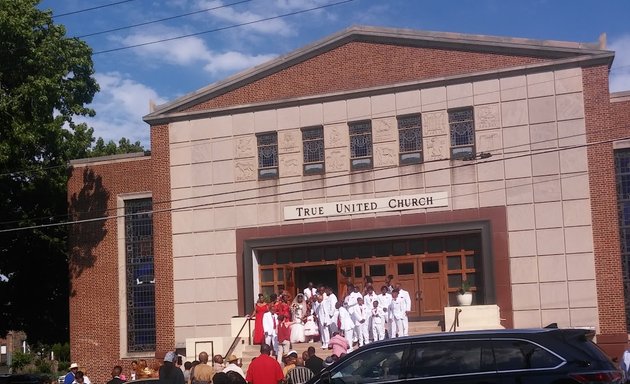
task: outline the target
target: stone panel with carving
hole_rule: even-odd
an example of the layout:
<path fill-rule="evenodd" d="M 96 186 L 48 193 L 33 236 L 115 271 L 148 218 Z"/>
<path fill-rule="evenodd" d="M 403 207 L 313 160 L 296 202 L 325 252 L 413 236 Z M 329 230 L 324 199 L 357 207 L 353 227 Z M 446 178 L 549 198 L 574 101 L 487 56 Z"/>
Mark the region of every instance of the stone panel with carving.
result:
<path fill-rule="evenodd" d="M 256 165 L 255 158 L 249 158 L 247 159 L 240 159 L 235 161 L 235 178 L 237 182 L 244 181 L 252 181 L 257 179 L 257 169 Z"/>
<path fill-rule="evenodd" d="M 325 155 L 326 157 L 326 168 L 327 172 L 345 171 L 349 171 L 349 162 L 348 151 L 343 149 L 326 149 Z"/>
<path fill-rule="evenodd" d="M 372 119 L 373 142 L 376 143 L 381 142 L 392 141 L 396 139 L 397 127 L 397 121 L 395 117 L 386 117 L 388 118 Z"/>
<path fill-rule="evenodd" d="M 256 140 L 255 136 L 251 135 L 236 138 L 235 143 L 235 150 L 236 158 L 240 158 L 251 157 L 256 155 Z"/>
<path fill-rule="evenodd" d="M 324 136 L 325 148 L 331 148 L 348 147 L 349 143 L 349 132 L 347 124 L 333 124 L 329 125 L 324 125 Z"/>
<path fill-rule="evenodd" d="M 423 137 L 435 136 L 444 135 L 448 134 L 448 113 L 444 110 L 433 112 L 426 112 L 422 114 L 422 119 Z"/>
<path fill-rule="evenodd" d="M 280 177 L 298 176 L 302 174 L 302 166 L 301 155 L 298 153 L 293 153 L 289 154 L 283 154 L 279 155 L 279 169 Z"/>
<path fill-rule="evenodd" d="M 447 138 L 446 136 L 435 136 L 431 137 L 425 138 L 424 143 L 425 161 L 431 161 L 449 159 L 449 150 Z"/>
<path fill-rule="evenodd" d="M 500 110 L 499 104 L 488 104 L 488 105 L 475 106 L 475 126 L 476 130 L 482 130 L 498 128 L 501 126 Z"/>
<path fill-rule="evenodd" d="M 479 154 L 479 152 L 484 152 L 497 153 L 501 150 L 502 146 L 502 136 L 500 130 L 494 130 L 492 131 L 487 131 L 480 133 L 478 132 L 476 136 L 476 150 Z"/>
<path fill-rule="evenodd" d="M 398 153 L 396 143 L 382 143 L 374 144 L 374 166 L 379 167 L 396 166 L 398 163 Z"/>
<path fill-rule="evenodd" d="M 291 129 L 291 130 L 278 131 L 278 139 L 279 153 L 294 153 L 300 151 L 301 139 L 301 133 L 299 129 Z"/>

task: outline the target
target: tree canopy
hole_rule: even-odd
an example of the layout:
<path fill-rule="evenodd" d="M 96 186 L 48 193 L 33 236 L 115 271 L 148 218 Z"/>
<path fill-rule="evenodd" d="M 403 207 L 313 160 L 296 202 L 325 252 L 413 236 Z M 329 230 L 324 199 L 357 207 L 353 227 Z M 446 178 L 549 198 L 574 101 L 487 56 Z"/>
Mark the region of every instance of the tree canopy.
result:
<path fill-rule="evenodd" d="M 66 36 L 65 26 L 54 23 L 50 12 L 37 9 L 39 0 L 0 0 L 0 335 L 9 330 L 25 331 L 29 341 L 49 343 L 68 340 L 68 311 L 69 291 L 67 239 L 68 228 L 63 226 L 44 227 L 40 225 L 67 220 L 67 164 L 70 159 L 129 151 L 143 150 L 139 143 L 132 144 L 124 138 L 117 146 L 104 143 L 102 139 L 92 148 L 93 130 L 86 125 L 74 123 L 77 116 L 94 116 L 94 111 L 88 107 L 99 88 L 95 80 L 91 49 L 84 41 Z M 36 227 L 28 230 L 6 231 L 17 227 Z"/>

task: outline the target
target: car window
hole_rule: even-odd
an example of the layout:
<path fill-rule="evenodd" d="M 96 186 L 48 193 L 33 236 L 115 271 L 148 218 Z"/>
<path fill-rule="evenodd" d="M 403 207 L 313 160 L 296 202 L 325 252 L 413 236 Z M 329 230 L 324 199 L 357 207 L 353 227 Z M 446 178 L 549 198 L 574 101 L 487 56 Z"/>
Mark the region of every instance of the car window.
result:
<path fill-rule="evenodd" d="M 520 370 L 527 369 L 538 369 L 553 368 L 558 366 L 564 361 L 549 351 L 533 343 L 523 340 L 493 340 L 494 352 L 498 371 Z"/>
<path fill-rule="evenodd" d="M 483 340 L 462 340 L 458 341 L 442 341 L 436 342 L 414 343 L 412 355 L 413 360 L 410 365 L 409 377 L 417 377 L 415 378 L 442 376 L 471 373 L 488 372 L 494 371 L 494 364 L 491 345 L 489 341 Z"/>
<path fill-rule="evenodd" d="M 350 358 L 331 370 L 331 380 L 333 384 L 368 383 L 374 383 L 385 382 L 401 378 L 403 355 L 408 348 L 409 344 L 401 344 L 362 352 Z"/>

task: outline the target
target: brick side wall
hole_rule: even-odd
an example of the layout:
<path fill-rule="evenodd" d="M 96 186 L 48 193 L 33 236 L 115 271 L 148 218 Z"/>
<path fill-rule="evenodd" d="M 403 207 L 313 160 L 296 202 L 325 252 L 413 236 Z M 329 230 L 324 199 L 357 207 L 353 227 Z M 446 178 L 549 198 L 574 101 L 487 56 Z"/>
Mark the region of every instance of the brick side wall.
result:
<path fill-rule="evenodd" d="M 342 91 L 346 91 L 459 74 L 463 74 L 543 62 L 547 60 L 540 58 L 483 53 L 389 45 L 363 42 L 352 42 L 288 68 L 197 105 L 187 110 L 193 111 L 278 100 Z"/>
<path fill-rule="evenodd" d="M 70 273 L 71 285 L 70 308 L 70 341 L 72 362 L 77 362 L 93 382 L 101 383 L 111 378 L 110 373 L 114 364 L 121 364 L 128 374 L 130 362 L 115 359 L 120 356 L 119 329 L 119 318 L 120 306 L 126 302 L 119 300 L 118 278 L 119 274 L 117 231 L 117 220 L 113 218 L 108 220 L 74 225 L 71 229 L 70 240 Z M 146 192 L 152 190 L 151 158 L 148 157 L 138 160 L 74 168 L 70 172 L 68 184 L 69 211 L 75 220 L 116 215 L 117 197 L 120 193 Z"/>
<path fill-rule="evenodd" d="M 161 359 L 167 351 L 175 351 L 174 318 L 173 258 L 172 247 L 172 240 L 171 204 L 169 133 L 168 125 L 151 126 L 152 166 L 154 214 L 153 220 L 154 226 L 154 243 L 156 290 L 156 318 L 157 334 L 156 357 Z"/>
<path fill-rule="evenodd" d="M 613 147 L 612 143 L 588 146 L 589 175 L 591 202 L 597 295 L 601 339 L 607 341 L 604 347 L 612 355 L 627 342 L 625 316 L 624 298 L 620 257 L 617 204 Z M 628 134 L 612 123 L 608 84 L 608 68 L 604 66 L 584 68 L 583 75 L 585 117 L 588 142 L 618 138 Z"/>

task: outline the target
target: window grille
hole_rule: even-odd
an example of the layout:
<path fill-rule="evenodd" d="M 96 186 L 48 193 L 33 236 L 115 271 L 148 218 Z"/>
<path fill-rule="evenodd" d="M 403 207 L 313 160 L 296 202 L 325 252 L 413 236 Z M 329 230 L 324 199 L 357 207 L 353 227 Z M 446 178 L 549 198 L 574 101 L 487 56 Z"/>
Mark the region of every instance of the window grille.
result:
<path fill-rule="evenodd" d="M 257 135 L 258 155 L 258 166 L 259 168 L 258 173 L 259 179 L 269 179 L 278 178 L 279 174 L 278 167 L 278 147 L 277 132 L 270 132 Z"/>
<path fill-rule="evenodd" d="M 448 113 L 450 133 L 451 143 L 451 159 L 461 159 L 474 158 L 475 154 L 475 136 L 473 112 L 473 108 L 464 108 L 466 109 L 449 110 Z"/>
<path fill-rule="evenodd" d="M 125 227 L 127 310 L 127 344 L 128 352 L 154 351 L 156 346 L 155 297 L 154 259 L 153 248 L 152 200 L 148 199 L 125 200 Z"/>
<path fill-rule="evenodd" d="M 616 178 L 620 239 L 622 274 L 624 289 L 626 323 L 630 326 L 630 149 L 624 149 L 615 151 L 615 160 Z"/>
<path fill-rule="evenodd" d="M 372 168 L 373 157 L 372 136 L 372 130 L 371 121 L 366 121 L 362 122 L 349 123 L 350 147 L 351 168 L 354 170 Z"/>
<path fill-rule="evenodd" d="M 304 170 L 304 174 L 315 174 L 324 172 L 324 161 L 325 157 L 324 150 L 324 144 L 323 127 L 314 127 L 312 128 L 305 128 L 302 130 L 303 150 Z"/>
<path fill-rule="evenodd" d="M 421 163 L 423 161 L 422 146 L 422 128 L 420 115 L 399 117 L 398 120 L 399 144 L 399 158 L 401 164 Z"/>

